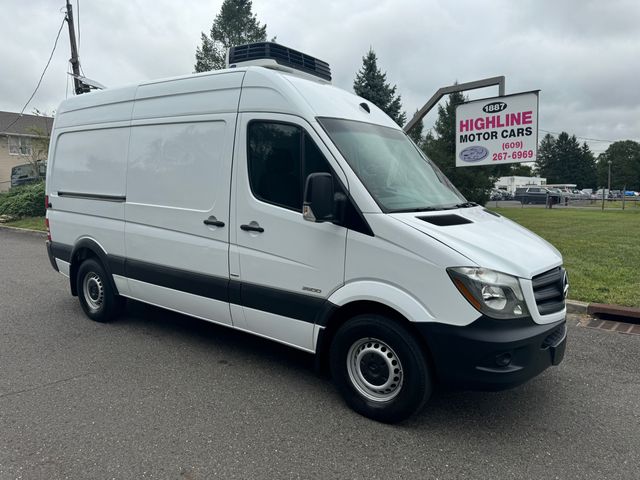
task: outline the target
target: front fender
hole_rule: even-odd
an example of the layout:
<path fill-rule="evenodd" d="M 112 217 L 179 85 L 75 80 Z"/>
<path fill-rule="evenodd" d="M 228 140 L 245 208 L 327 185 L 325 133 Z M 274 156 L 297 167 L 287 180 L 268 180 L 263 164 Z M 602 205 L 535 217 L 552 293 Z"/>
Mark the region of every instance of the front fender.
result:
<path fill-rule="evenodd" d="M 339 307 L 355 301 L 369 301 L 382 304 L 397 311 L 410 321 L 415 322 L 422 322 L 435 321 L 435 318 L 431 312 L 415 298 L 398 287 L 378 281 L 366 280 L 349 282 L 337 290 L 328 298 L 328 301 Z"/>

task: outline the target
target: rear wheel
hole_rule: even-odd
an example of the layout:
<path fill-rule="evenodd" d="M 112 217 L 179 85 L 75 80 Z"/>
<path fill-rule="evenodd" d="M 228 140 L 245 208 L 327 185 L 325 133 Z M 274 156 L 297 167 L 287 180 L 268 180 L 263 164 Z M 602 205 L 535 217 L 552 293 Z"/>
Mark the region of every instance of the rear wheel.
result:
<path fill-rule="evenodd" d="M 359 413 L 372 419 L 387 423 L 399 422 L 418 412 L 430 397 L 432 389 L 431 377 L 425 354 L 416 339 L 401 325 L 392 319 L 379 315 L 366 314 L 355 317 L 347 322 L 337 331 L 331 346 L 330 359 L 332 376 L 337 387 L 350 407 Z"/>
<path fill-rule="evenodd" d="M 124 304 L 124 299 L 116 294 L 110 283 L 106 272 L 101 264 L 94 259 L 86 259 L 79 267 L 76 280 L 78 296 L 81 306 L 87 316 L 94 321 L 103 322 L 109 322 L 116 318 L 121 311 Z"/>

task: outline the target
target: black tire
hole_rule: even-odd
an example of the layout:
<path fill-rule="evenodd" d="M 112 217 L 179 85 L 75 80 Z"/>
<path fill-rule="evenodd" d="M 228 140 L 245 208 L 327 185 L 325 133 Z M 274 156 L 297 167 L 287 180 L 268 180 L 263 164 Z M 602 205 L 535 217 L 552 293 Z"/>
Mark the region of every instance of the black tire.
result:
<path fill-rule="evenodd" d="M 82 308 L 86 315 L 92 320 L 99 322 L 108 322 L 114 320 L 122 310 L 125 300 L 124 298 L 116 295 L 109 278 L 103 266 L 96 259 L 87 259 L 81 263 L 77 273 L 76 282 L 79 301 Z"/>
<path fill-rule="evenodd" d="M 397 423 L 419 412 L 427 402 L 432 392 L 432 382 L 426 355 L 417 340 L 400 324 L 394 320 L 381 315 L 365 314 L 354 317 L 342 325 L 336 333 L 330 348 L 330 364 L 333 381 L 347 403 L 353 410 L 369 418 L 386 423 Z"/>

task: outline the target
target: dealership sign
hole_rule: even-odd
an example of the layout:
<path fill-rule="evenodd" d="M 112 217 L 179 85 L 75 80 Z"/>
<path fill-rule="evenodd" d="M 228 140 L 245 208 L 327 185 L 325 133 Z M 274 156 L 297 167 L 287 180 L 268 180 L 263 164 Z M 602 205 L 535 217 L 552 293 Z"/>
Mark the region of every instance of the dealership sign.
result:
<path fill-rule="evenodd" d="M 538 92 L 534 91 L 469 102 L 456 106 L 456 166 L 493 165 L 508 163 L 531 162 L 536 160 L 538 136 Z"/>

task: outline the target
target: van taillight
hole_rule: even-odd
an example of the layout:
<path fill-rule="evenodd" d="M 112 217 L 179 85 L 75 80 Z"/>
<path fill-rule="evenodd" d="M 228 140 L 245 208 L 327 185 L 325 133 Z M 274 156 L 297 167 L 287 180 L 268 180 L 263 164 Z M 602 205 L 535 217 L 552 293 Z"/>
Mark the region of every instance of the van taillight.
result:
<path fill-rule="evenodd" d="M 52 240 L 50 230 L 49 218 L 45 218 L 45 222 L 47 233 L 47 238 L 50 242 Z M 45 210 L 47 210 L 51 205 L 50 206 L 48 195 L 45 195 Z"/>

